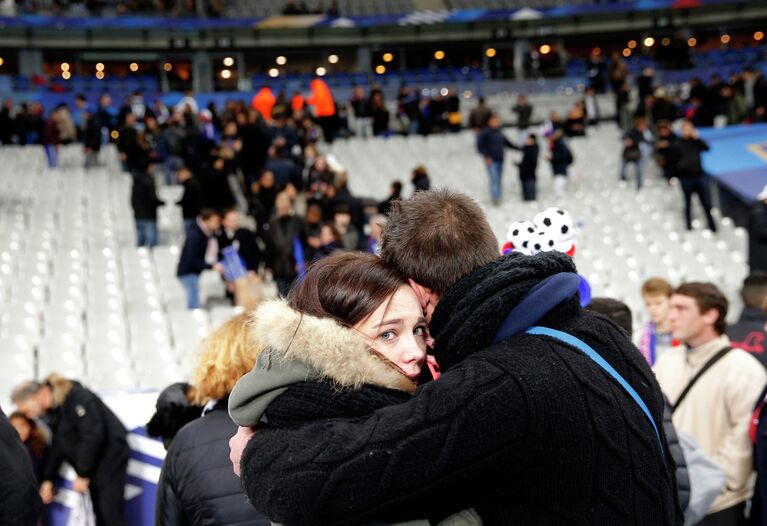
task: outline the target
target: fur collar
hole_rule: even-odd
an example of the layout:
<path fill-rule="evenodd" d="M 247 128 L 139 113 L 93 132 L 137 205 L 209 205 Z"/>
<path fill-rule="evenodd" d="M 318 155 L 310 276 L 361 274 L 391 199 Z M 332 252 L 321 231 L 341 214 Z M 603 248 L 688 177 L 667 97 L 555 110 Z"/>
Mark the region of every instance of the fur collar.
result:
<path fill-rule="evenodd" d="M 317 372 L 321 380 L 328 380 L 340 387 L 359 389 L 365 383 L 413 393 L 416 386 L 383 357 L 373 351 L 357 333 L 328 318 L 320 318 L 302 314 L 289 307 L 282 299 L 263 302 L 252 315 L 253 335 L 259 347 L 272 358 L 282 361 L 297 360 L 309 366 Z"/>
<path fill-rule="evenodd" d="M 60 407 L 73 388 L 73 383 L 69 380 L 57 374 L 51 374 L 45 379 L 45 383 L 51 388 L 53 405 L 56 407 Z"/>

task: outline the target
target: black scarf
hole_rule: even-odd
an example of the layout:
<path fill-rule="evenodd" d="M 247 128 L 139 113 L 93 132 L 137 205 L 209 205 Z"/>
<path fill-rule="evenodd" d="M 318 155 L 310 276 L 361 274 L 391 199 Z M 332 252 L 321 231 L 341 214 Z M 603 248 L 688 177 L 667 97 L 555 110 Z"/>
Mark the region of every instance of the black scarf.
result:
<path fill-rule="evenodd" d="M 534 286 L 545 279 L 562 272 L 577 272 L 571 258 L 565 254 L 557 252 L 543 252 L 533 256 L 527 256 L 513 252 L 481 268 L 457 282 L 441 297 L 431 320 L 430 331 L 435 340 L 434 354 L 443 370 L 463 360 L 468 354 L 490 347 L 497 332 L 509 313 L 528 293 Z"/>

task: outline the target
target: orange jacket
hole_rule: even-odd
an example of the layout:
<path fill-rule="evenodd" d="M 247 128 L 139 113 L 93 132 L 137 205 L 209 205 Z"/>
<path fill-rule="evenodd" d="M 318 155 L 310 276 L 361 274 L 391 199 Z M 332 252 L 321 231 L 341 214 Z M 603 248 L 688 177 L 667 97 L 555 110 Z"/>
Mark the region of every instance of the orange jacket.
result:
<path fill-rule="evenodd" d="M 291 100 L 291 107 L 294 112 L 300 111 L 304 109 L 305 104 L 305 100 L 302 94 L 299 93 L 293 96 Z"/>
<path fill-rule="evenodd" d="M 325 82 L 320 79 L 313 79 L 310 84 L 312 95 L 307 101 L 310 104 L 315 107 L 315 117 L 327 117 L 335 115 L 335 106 L 331 91 Z"/>
<path fill-rule="evenodd" d="M 276 98 L 269 87 L 262 87 L 252 99 L 252 105 L 263 117 L 267 122 L 271 122 L 272 118 L 272 109 L 276 102 Z"/>

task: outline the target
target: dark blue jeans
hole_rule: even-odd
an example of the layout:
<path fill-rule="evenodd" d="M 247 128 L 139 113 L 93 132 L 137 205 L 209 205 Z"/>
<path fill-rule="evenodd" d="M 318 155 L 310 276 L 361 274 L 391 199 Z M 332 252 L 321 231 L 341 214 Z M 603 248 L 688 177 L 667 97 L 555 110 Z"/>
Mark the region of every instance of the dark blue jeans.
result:
<path fill-rule="evenodd" d="M 145 246 L 152 248 L 157 245 L 158 239 L 158 235 L 157 222 L 150 220 L 142 220 L 136 219 L 137 245 L 138 247 Z"/>
<path fill-rule="evenodd" d="M 523 201 L 535 201 L 536 197 L 536 179 L 522 179 L 521 181 Z"/>
<path fill-rule="evenodd" d="M 502 192 L 502 187 L 501 183 L 502 179 L 503 163 L 502 161 L 494 161 L 489 165 L 486 166 L 490 181 L 490 192 L 493 202 L 496 203 L 500 200 Z"/>

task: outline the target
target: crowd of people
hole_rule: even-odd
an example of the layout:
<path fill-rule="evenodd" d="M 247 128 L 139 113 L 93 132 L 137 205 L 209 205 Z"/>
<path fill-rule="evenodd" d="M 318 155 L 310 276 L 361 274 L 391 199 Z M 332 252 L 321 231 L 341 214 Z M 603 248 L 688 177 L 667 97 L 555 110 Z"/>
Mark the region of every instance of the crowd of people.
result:
<path fill-rule="evenodd" d="M 156 524 L 269 524 L 401 523 L 488 524 L 555 522 L 732 525 L 761 520 L 763 498 L 762 477 L 767 476 L 767 418 L 762 418 L 767 380 L 764 346 L 767 327 L 767 273 L 753 272 L 742 284 L 743 313 L 737 323 L 727 327 L 728 301 L 714 283 L 690 282 L 673 286 L 660 277 L 645 281 L 641 290 L 650 321 L 642 327 L 637 346 L 632 345 L 631 311 L 617 299 L 592 298 L 584 310 L 572 257 L 559 250 L 526 252 L 512 244 L 504 256 L 479 204 L 461 193 L 445 190 L 421 190 L 408 200 L 388 200 L 379 254 L 335 251 L 309 265 L 284 298 L 269 299 L 222 325 L 206 339 L 191 384 L 174 384 L 161 393 L 149 429 L 168 449 L 159 484 Z M 18 412 L 0 423 L 9 476 L 3 481 L 23 505 L 18 515 L 34 525 L 41 505 L 53 499 L 52 481 L 63 459 L 75 468 L 74 490 L 91 496 L 97 524 L 124 524 L 124 487 L 128 453 L 125 428 L 99 397 L 75 381 L 52 375 L 41 382 L 24 382 L 11 393 Z"/>
<path fill-rule="evenodd" d="M 225 3 L 221 0 L 121 0 L 117 1 L 103 0 L 3 0 L 0 4 L 0 16 L 10 17 L 20 15 L 80 16 L 135 15 L 151 15 L 175 17 L 220 17 L 225 15 Z"/>
<path fill-rule="evenodd" d="M 692 282 L 674 286 L 659 277 L 646 281 L 641 290 L 650 320 L 633 345 L 630 310 L 612 298 L 593 298 L 584 310 L 579 278 L 567 250 L 530 254 L 512 245 L 504 256 L 480 206 L 462 193 L 432 189 L 427 167 L 413 167 L 409 200 L 402 181 L 392 181 L 390 196 L 380 202 L 351 195 L 345 170 L 321 153 L 317 142 L 345 134 L 336 104 L 324 81 L 314 80 L 309 98 L 297 93 L 289 100 L 262 87 L 250 101 L 201 108 L 190 92 L 172 109 L 134 94 L 118 109 L 105 94 L 94 106 L 80 96 L 73 110 L 61 105 L 46 119 L 38 106 L 0 112 L 3 143 L 43 143 L 54 167 L 58 143 L 82 142 L 88 166 L 97 164 L 100 147 L 111 135 L 133 183 L 131 197 L 139 246 L 157 245 L 158 184 L 180 184 L 185 237 L 177 270 L 190 309 L 200 308 L 199 275 L 209 268 L 221 273 L 232 301 L 240 301 L 239 278 L 274 279 L 280 298 L 255 303 L 207 337 L 190 384 L 173 384 L 161 394 L 148 431 L 168 448 L 158 490 L 156 524 L 358 524 L 411 521 L 415 524 L 546 524 L 739 525 L 762 517 L 767 471 L 765 342 L 767 331 L 767 257 L 767 186 L 753 207 L 751 273 L 742 286 L 744 310 L 738 323 L 727 327 L 728 301 L 715 284 Z M 53 502 L 55 477 L 64 460 L 75 468 L 74 492 L 90 495 L 97 526 L 125 524 L 126 428 L 100 398 L 77 381 L 54 375 L 17 386 L 10 397 L 19 411 L 0 419 L 2 498 L 12 498 L 19 524 L 37 524 L 43 504 Z M 646 162 L 655 157 L 665 177 L 678 179 L 685 195 L 687 227 L 691 195 L 698 193 L 711 230 L 716 230 L 700 155 L 708 146 L 697 136 L 695 96 L 665 115 L 652 82 L 642 81 L 655 95 L 644 96 L 623 137 L 622 180 L 632 164 L 639 190 Z M 359 136 L 455 131 L 462 127 L 457 97 L 451 92 L 438 103 L 403 87 L 393 126 L 380 90 L 355 90 L 347 127 Z M 505 149 L 522 151 L 519 169 L 523 200 L 535 200 L 540 135 L 532 128 L 532 105 L 521 95 L 514 106 L 519 132 L 513 140 L 503 134 L 498 116 L 482 99 L 469 118 L 479 154 L 486 165 L 493 203 L 500 204 Z M 558 195 L 564 194 L 573 156 L 566 139 L 586 134 L 599 120 L 592 86 L 564 120 L 554 112 L 542 129 Z M 764 82 L 746 70 L 746 114 L 761 119 Z M 682 119 L 678 137 L 670 123 Z"/>

